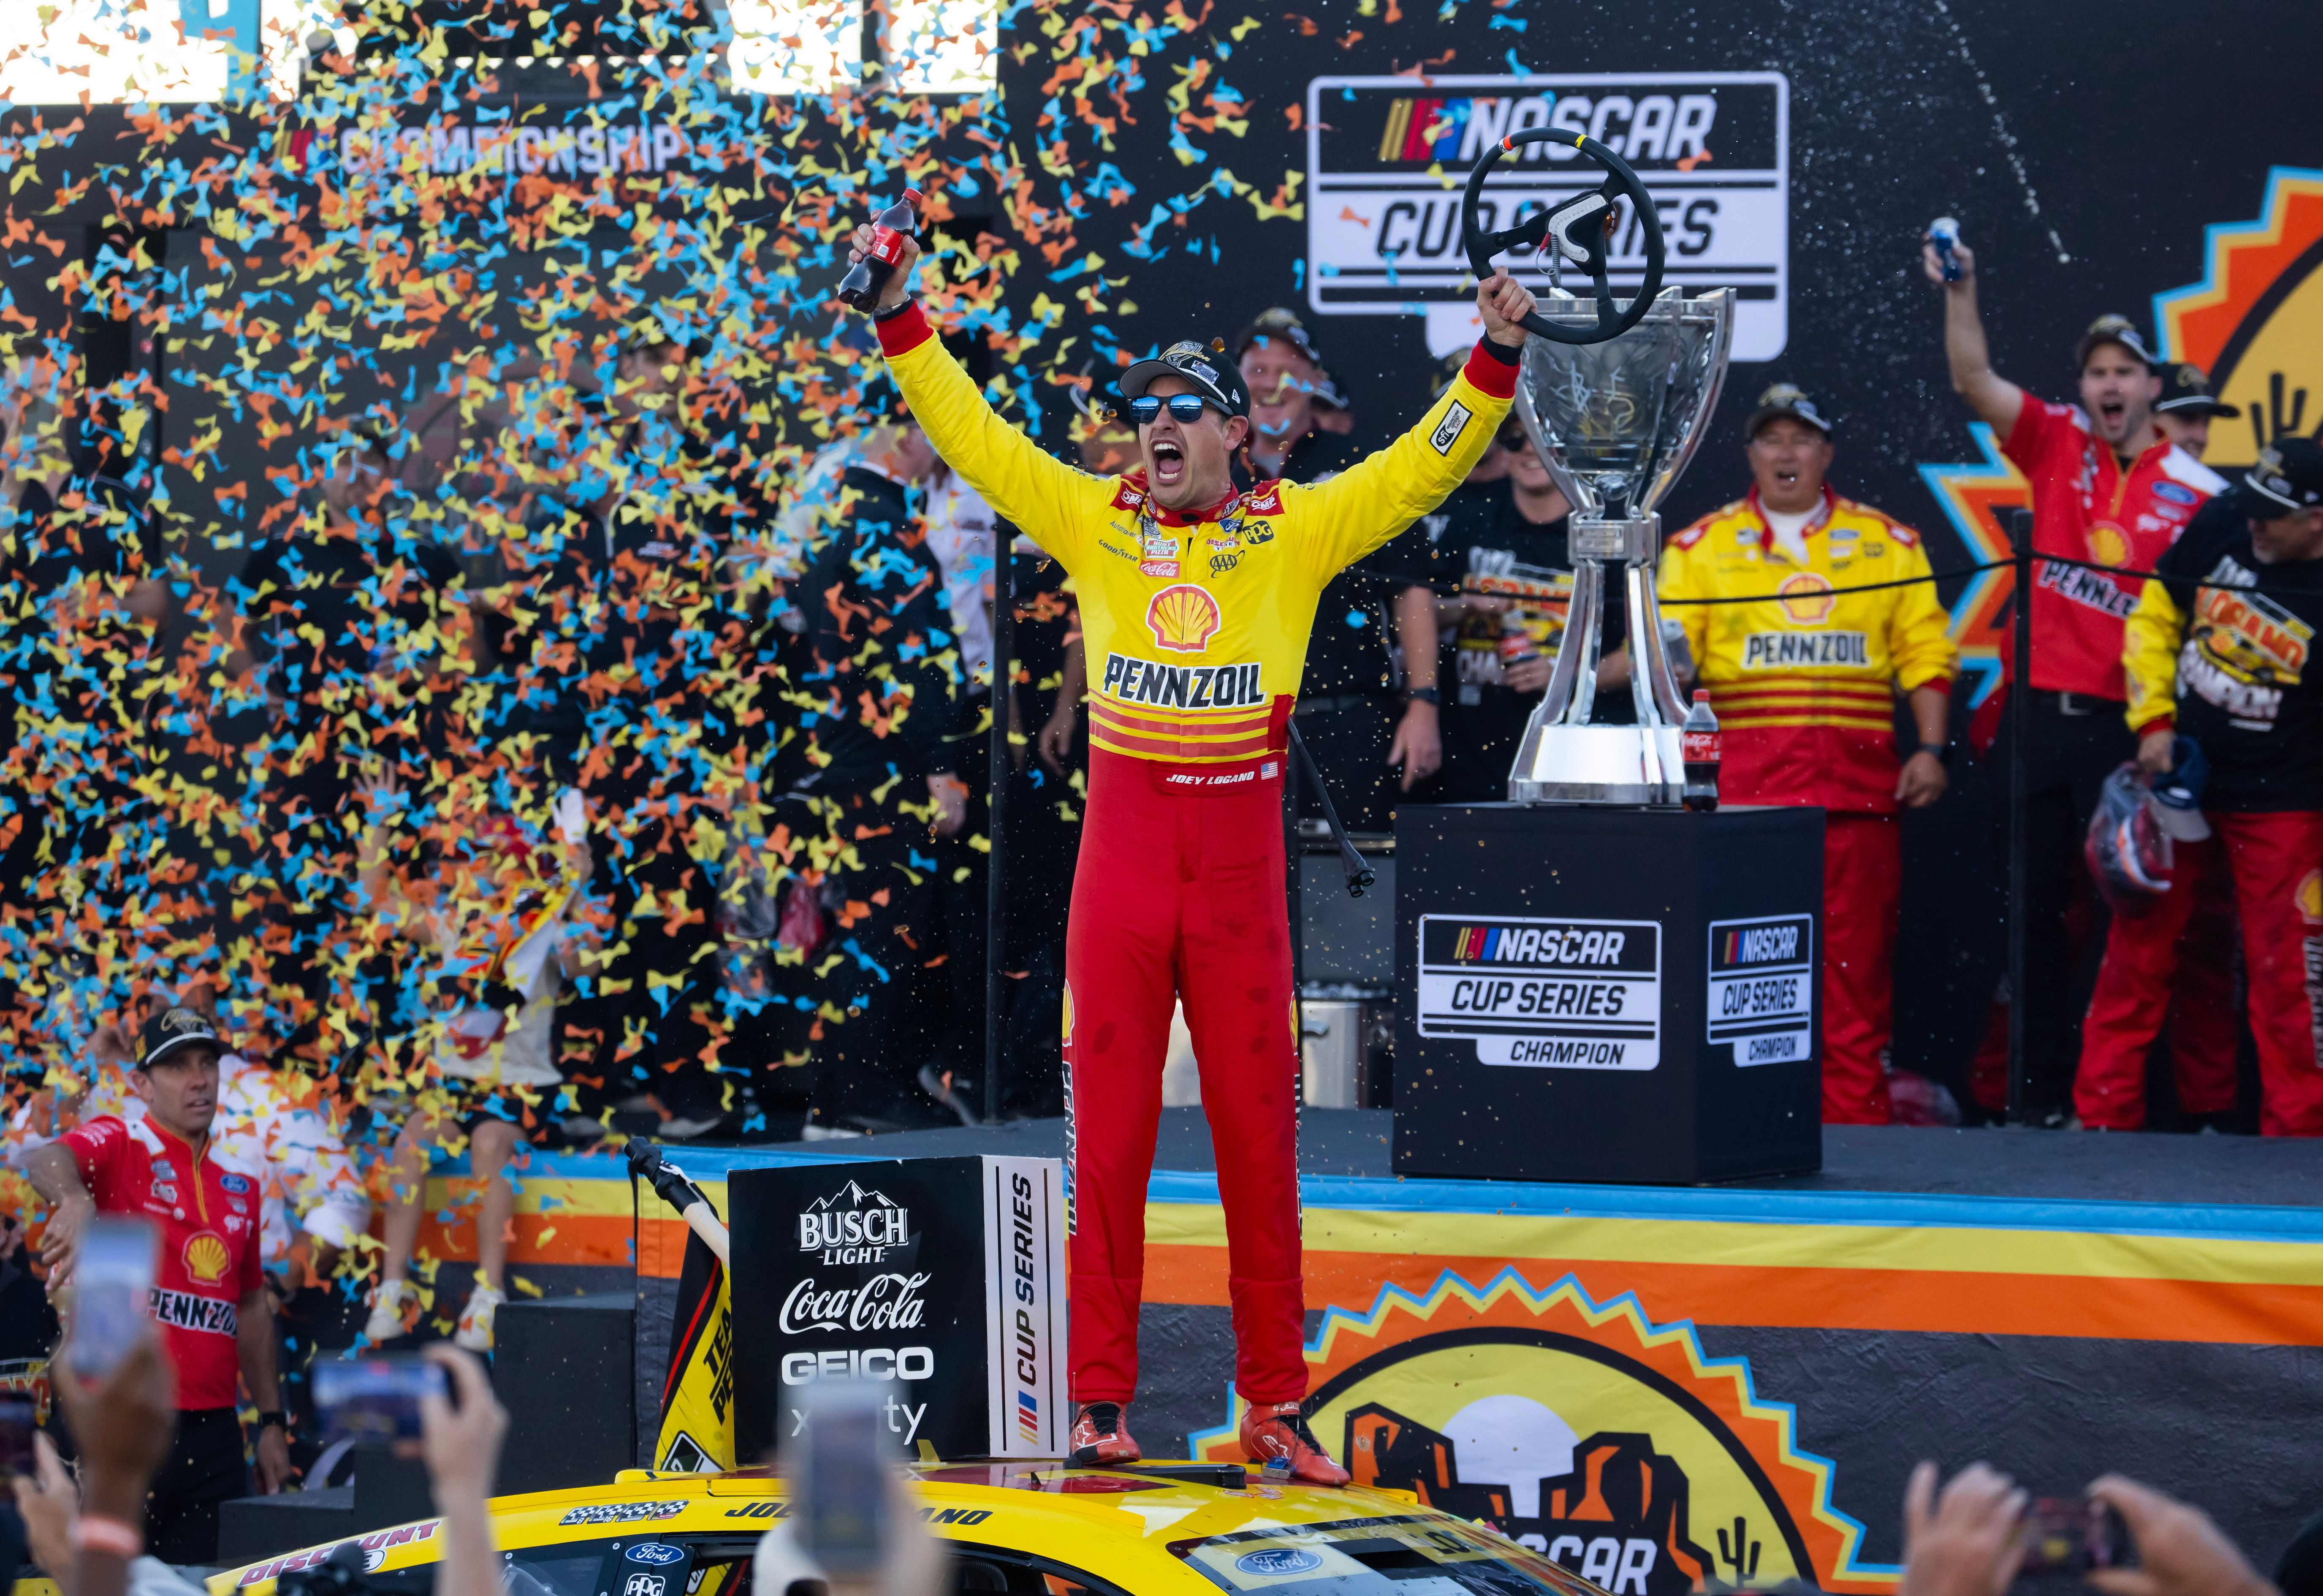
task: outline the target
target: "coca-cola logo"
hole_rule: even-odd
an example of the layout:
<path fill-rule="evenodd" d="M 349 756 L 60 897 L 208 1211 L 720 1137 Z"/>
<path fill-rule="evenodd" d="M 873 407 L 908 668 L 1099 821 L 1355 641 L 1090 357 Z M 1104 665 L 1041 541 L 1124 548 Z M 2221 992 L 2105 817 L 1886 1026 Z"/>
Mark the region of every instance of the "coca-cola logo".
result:
<path fill-rule="evenodd" d="M 798 1247 L 801 1252 L 820 1253 L 819 1263 L 827 1266 L 885 1263 L 890 1249 L 904 1246 L 909 1239 L 908 1210 L 875 1190 L 867 1190 L 852 1180 L 840 1191 L 817 1200 L 798 1215 Z"/>
<path fill-rule="evenodd" d="M 779 1321 L 782 1333 L 794 1335 L 811 1330 L 835 1332 L 919 1328 L 923 1322 L 926 1301 L 920 1294 L 932 1278 L 928 1273 L 906 1274 L 890 1271 L 876 1275 L 860 1285 L 821 1290 L 813 1276 L 799 1280 L 785 1298 Z"/>

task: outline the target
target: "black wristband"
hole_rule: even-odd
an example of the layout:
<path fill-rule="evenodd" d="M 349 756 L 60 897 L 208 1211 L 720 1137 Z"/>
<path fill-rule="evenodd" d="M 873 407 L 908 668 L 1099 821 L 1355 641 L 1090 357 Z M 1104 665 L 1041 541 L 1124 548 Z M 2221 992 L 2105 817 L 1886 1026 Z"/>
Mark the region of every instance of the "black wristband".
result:
<path fill-rule="evenodd" d="M 288 1425 L 288 1416 L 286 1412 L 279 1410 L 261 1412 L 258 1417 L 262 1430 L 270 1426 L 283 1429 L 287 1434 Z"/>
<path fill-rule="evenodd" d="M 875 311 L 873 317 L 874 323 L 883 323 L 895 318 L 916 306 L 916 297 L 907 296 L 905 299 L 892 307 Z"/>
<path fill-rule="evenodd" d="M 1405 694 L 1407 702 L 1423 702 L 1440 708 L 1442 701 L 1439 689 L 1431 685 L 1410 687 Z"/>
<path fill-rule="evenodd" d="M 1501 363 L 1512 366 L 1520 363 L 1522 353 L 1522 344 L 1513 347 L 1504 346 L 1487 335 L 1480 340 L 1480 346 L 1492 358 Z"/>
<path fill-rule="evenodd" d="M 1948 767 L 1951 761 L 1953 745 L 1949 742 L 1940 743 L 1920 742 L 1915 752 L 1933 756 L 1942 765 Z"/>

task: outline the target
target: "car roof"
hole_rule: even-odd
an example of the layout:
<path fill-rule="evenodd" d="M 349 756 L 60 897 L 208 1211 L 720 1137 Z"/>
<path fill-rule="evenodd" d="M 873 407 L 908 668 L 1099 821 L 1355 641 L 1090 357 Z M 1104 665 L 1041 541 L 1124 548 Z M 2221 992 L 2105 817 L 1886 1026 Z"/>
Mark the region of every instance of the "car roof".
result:
<path fill-rule="evenodd" d="M 1171 1586 L 1214 1591 L 1169 1545 L 1257 1528 L 1413 1516 L 1458 1523 L 1404 1491 L 1357 1487 L 1329 1489 L 1272 1483 L 1235 1465 L 1164 1460 L 1120 1469 L 1085 1469 L 1042 1462 L 923 1463 L 906 1469 L 924 1521 L 938 1536 L 1018 1551 L 1083 1569 L 1136 1591 Z M 495 1498 L 491 1504 L 496 1533 L 503 1551 L 638 1536 L 755 1537 L 788 1512 L 785 1484 L 773 1470 L 759 1468 L 710 1474 L 627 1470 L 608 1484 Z M 223 1572 L 208 1582 L 216 1596 L 265 1585 L 279 1576 L 320 1563 L 348 1540 L 365 1550 L 370 1569 L 393 1569 L 433 1562 L 440 1553 L 437 1521 L 427 1520 L 331 1542 Z"/>

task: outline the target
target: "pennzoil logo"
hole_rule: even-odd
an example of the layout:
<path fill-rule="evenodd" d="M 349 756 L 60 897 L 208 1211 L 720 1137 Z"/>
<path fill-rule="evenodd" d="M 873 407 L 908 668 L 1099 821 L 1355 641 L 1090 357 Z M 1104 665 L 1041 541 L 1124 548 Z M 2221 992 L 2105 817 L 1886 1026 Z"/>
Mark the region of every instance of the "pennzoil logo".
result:
<path fill-rule="evenodd" d="M 1544 1291 L 1507 1269 L 1481 1289 L 1446 1270 L 1425 1294 L 1383 1287 L 1368 1314 L 1333 1307 L 1305 1352 L 1310 1384 L 1308 1421 L 1363 1485 L 1412 1492 L 1424 1505 L 1480 1520 L 1620 1596 L 1683 1596 L 1710 1579 L 1765 1590 L 1790 1579 L 1829 1591 L 1893 1591 L 1896 1572 L 1861 1562 L 1862 1527 L 1832 1503 L 1832 1464 L 1797 1447 L 1793 1409 L 1758 1398 L 1744 1358 L 1706 1359 L 1690 1324 L 1655 1326 L 1629 1295 L 1599 1305 L 1570 1275 Z M 1235 1425 L 1193 1435 L 1196 1456 L 1239 1461 Z"/>
<path fill-rule="evenodd" d="M 1830 581 L 1818 573 L 1796 573 L 1786 578 L 1778 586 L 1779 602 L 1786 616 L 1796 624 L 1816 625 L 1827 619 L 1836 607 L 1836 598 Z"/>
<path fill-rule="evenodd" d="M 1261 663 L 1255 662 L 1221 665 L 1184 665 L 1140 659 L 1108 651 L 1099 692 L 1122 702 L 1174 709 L 1203 710 L 1253 707 L 1263 702 Z"/>
<path fill-rule="evenodd" d="M 1161 590 L 1149 603 L 1144 620 L 1159 647 L 1167 651 L 1201 653 L 1224 625 L 1222 612 L 1215 597 L 1197 584 L 1180 583 Z"/>

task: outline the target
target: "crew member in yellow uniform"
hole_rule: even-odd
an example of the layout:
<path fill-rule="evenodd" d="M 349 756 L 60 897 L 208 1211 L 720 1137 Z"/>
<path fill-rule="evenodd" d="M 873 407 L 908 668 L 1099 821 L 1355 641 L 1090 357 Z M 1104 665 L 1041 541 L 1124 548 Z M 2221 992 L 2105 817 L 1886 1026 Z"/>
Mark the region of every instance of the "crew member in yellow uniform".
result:
<path fill-rule="evenodd" d="M 908 295 L 918 251 L 907 238 L 876 316 L 883 349 L 913 414 L 946 463 L 1070 572 L 1079 590 L 1089 677 L 1090 786 L 1068 929 L 1063 1024 L 1069 1093 L 1070 1349 L 1074 1459 L 1086 1464 L 1138 1458 L 1121 1410 L 1134 1393 L 1145 1208 L 1172 1000 L 1182 1000 L 1198 1059 L 1226 1220 L 1243 1445 L 1253 1462 L 1284 1459 L 1299 1481 L 1336 1485 L 1348 1479 L 1308 1431 L 1295 1134 L 1299 1084 L 1293 1019 L 1281 798 L 1289 727 L 1318 595 L 1332 575 L 1393 537 L 1460 484 L 1496 435 L 1512 396 L 1531 295 L 1502 275 L 1482 284 L 1477 300 L 1487 332 L 1462 373 L 1410 433 L 1327 482 L 1310 486 L 1269 481 L 1237 494 L 1229 468 L 1248 431 L 1248 395 L 1221 345 L 1183 342 L 1125 371 L 1118 385 L 1137 428 L 1141 464 L 1118 477 L 1089 476 L 1051 457 L 994 413 Z M 874 244 L 867 227 L 855 235 L 857 260 Z"/>
<path fill-rule="evenodd" d="M 1947 787 L 1949 688 L 1957 656 L 1932 582 L 1923 539 L 1869 507 L 1836 496 L 1824 481 L 1833 454 L 1830 423 L 1809 397 L 1786 383 L 1766 390 L 1747 426 L 1753 491 L 1676 535 L 1663 552 L 1657 590 L 1665 601 L 1779 593 L 1779 601 L 1742 604 L 1674 604 L 1722 732 L 1722 802 L 1819 805 L 1826 809 L 1823 940 L 1823 1117 L 1828 1124 L 1888 1124 L 1891 1116 L 1883 1057 L 1892 1033 L 1892 966 L 1901 879 L 1899 808 L 1932 805 Z M 1918 741 L 1908 759 L 1897 758 L 1894 695 L 1907 693 Z M 1866 592 L 1835 590 L 1906 582 Z"/>

